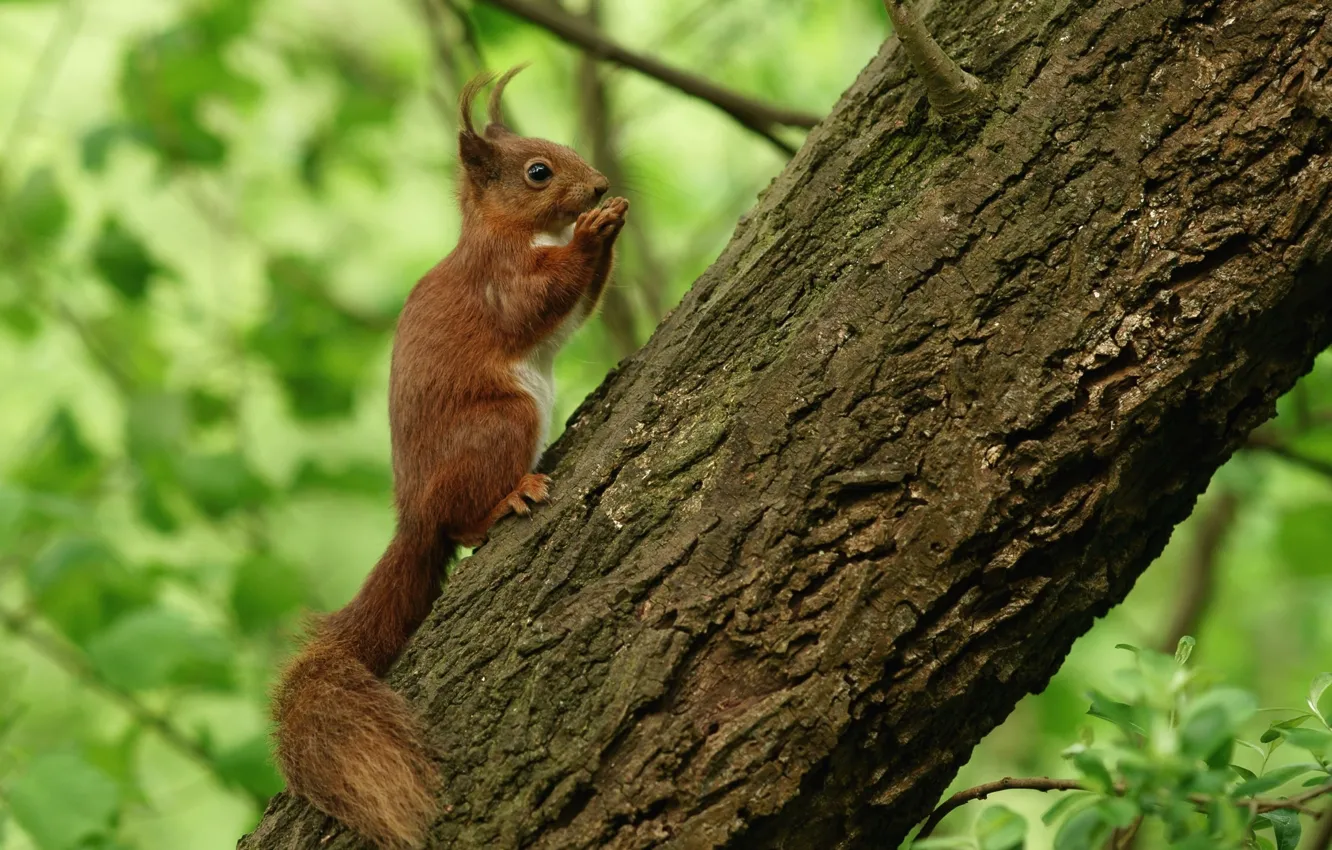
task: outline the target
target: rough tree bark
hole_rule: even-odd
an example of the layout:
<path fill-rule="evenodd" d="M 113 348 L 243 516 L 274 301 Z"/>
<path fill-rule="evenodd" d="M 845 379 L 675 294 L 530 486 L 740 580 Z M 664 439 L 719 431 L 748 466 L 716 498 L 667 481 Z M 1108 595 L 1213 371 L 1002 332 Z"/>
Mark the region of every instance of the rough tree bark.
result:
<path fill-rule="evenodd" d="M 890 41 L 741 224 L 731 244 L 649 342 L 584 404 L 551 454 L 556 495 L 529 523 L 512 521 L 461 568 L 393 677 L 429 720 L 447 787 L 432 846 L 478 848 L 891 848 L 924 816 L 977 740 L 1056 670 L 1073 640 L 1128 591 L 1228 455 L 1332 338 L 1332 98 L 1324 82 L 1332 47 L 1328 4 L 1315 0 L 943 0 L 928 20 L 943 46 L 989 87 L 995 109 L 964 128 L 931 120 L 921 84 Z M 352 847 L 356 841 L 298 801 L 279 796 L 243 848 Z"/>

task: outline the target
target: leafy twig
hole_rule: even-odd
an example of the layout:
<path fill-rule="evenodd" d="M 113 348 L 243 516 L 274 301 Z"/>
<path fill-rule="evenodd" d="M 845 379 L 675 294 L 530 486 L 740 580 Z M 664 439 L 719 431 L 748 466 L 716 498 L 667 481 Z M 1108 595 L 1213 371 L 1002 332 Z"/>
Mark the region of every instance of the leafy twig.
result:
<path fill-rule="evenodd" d="M 1007 777 L 1000 780 L 957 792 L 937 807 L 925 822 L 917 836 L 917 840 L 928 836 L 949 813 L 967 803 L 984 799 L 995 792 L 1011 790 L 1062 791 L 1095 791 L 1079 780 L 1068 780 L 1039 777 L 1016 778 Z M 1310 801 L 1332 793 L 1332 783 L 1327 783 L 1288 798 L 1248 798 L 1237 802 L 1249 807 L 1256 815 L 1279 810 L 1292 810 L 1318 817 L 1322 814 L 1304 805 Z M 1195 806 L 1207 806 L 1211 801 L 1206 795 L 1192 795 L 1188 798 Z M 1116 793 L 1122 793 L 1122 787 L 1116 787 Z"/>

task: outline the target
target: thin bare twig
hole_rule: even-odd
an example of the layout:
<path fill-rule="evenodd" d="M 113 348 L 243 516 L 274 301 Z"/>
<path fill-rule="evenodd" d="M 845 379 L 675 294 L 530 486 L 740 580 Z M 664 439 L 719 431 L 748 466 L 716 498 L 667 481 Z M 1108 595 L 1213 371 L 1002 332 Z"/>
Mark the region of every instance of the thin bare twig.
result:
<path fill-rule="evenodd" d="M 1304 455 L 1294 450 L 1284 441 L 1278 437 L 1262 432 L 1256 432 L 1251 434 L 1247 443 L 1247 447 L 1267 453 L 1313 472 L 1332 478 L 1332 462 Z"/>
<path fill-rule="evenodd" d="M 451 96 L 446 96 L 433 86 L 430 93 L 446 122 L 451 126 L 456 117 L 456 107 L 453 101 L 467 80 L 485 66 L 478 37 L 469 17 L 453 0 L 417 0 L 417 6 L 425 25 L 437 69 L 446 81 Z M 447 19 L 443 11 L 448 11 Z M 454 23 L 450 27 L 449 18 Z M 459 57 L 461 52 L 466 58 Z"/>
<path fill-rule="evenodd" d="M 772 104 L 729 90 L 707 79 L 671 66 L 652 57 L 634 52 L 611 40 L 587 22 L 560 9 L 526 0 L 483 0 L 488 4 L 545 29 L 557 37 L 589 53 L 596 58 L 621 65 L 653 78 L 684 93 L 712 104 L 789 155 L 794 154 L 794 147 L 774 133 L 781 126 L 808 128 L 815 126 L 821 119 L 813 114 Z"/>
<path fill-rule="evenodd" d="M 921 839 L 930 835 L 942 819 L 954 810 L 969 802 L 986 799 L 989 795 L 1000 791 L 1013 790 L 1060 791 L 1085 790 L 1085 786 L 1079 780 L 1060 780 L 1043 777 L 1021 778 L 1007 777 L 1000 780 L 984 784 L 955 793 L 936 808 L 925 822 L 916 838 Z"/>
<path fill-rule="evenodd" d="M 461 72 L 456 63 L 453 49 L 446 37 L 446 22 L 435 0 L 418 0 L 417 6 L 426 24 L 426 30 L 434 56 L 434 63 L 437 71 L 447 78 L 450 88 L 455 92 L 460 91 L 467 75 Z"/>
<path fill-rule="evenodd" d="M 459 26 L 462 38 L 462 42 L 468 51 L 473 64 L 478 71 L 487 67 L 480 37 L 471 19 L 463 8 L 458 4 L 457 0 L 441 0 L 442 4 L 447 8 Z"/>
<path fill-rule="evenodd" d="M 449 86 L 454 92 L 460 91 L 464 81 L 454 61 L 453 55 L 445 36 L 445 22 L 433 0 L 419 0 L 417 6 L 426 24 L 425 28 L 434 56 L 434 63 L 438 72 L 447 78 Z M 454 111 L 449 99 L 432 84 L 429 90 L 431 99 L 440 115 L 447 125 L 452 126 Z"/>
<path fill-rule="evenodd" d="M 1171 623 L 1159 645 L 1163 652 L 1173 653 L 1182 637 L 1196 634 L 1210 604 L 1216 581 L 1218 553 L 1235 520 L 1240 498 L 1234 493 L 1228 490 L 1220 493 L 1200 519 L 1193 546 L 1186 559 L 1183 572 L 1183 586 Z"/>

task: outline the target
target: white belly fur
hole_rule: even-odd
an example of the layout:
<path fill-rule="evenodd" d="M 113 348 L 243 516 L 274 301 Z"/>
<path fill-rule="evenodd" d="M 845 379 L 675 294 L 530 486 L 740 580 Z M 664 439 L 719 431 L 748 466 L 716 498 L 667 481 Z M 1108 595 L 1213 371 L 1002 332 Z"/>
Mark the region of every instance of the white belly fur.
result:
<path fill-rule="evenodd" d="M 555 387 L 553 373 L 553 351 L 543 357 L 546 347 L 542 346 L 540 350 L 535 351 L 514 366 L 513 375 L 520 387 L 533 400 L 538 420 L 537 437 L 530 468 L 535 468 L 545 448 L 549 435 L 555 395 Z"/>
<path fill-rule="evenodd" d="M 538 433 L 531 466 L 534 470 L 543 453 L 549 438 L 555 398 L 555 388 L 553 365 L 556 353 L 587 318 L 586 307 L 581 302 L 550 336 L 514 366 L 513 375 L 520 388 L 530 396 L 536 409 L 538 420 Z M 568 244 L 572 236 L 573 224 L 560 233 L 538 233 L 532 240 L 532 247 L 556 247 Z"/>

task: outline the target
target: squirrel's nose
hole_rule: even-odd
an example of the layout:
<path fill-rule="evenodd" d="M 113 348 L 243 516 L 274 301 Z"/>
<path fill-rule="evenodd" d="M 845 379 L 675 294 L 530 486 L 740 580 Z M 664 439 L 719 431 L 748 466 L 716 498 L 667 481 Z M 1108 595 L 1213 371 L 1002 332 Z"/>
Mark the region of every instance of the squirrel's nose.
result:
<path fill-rule="evenodd" d="M 608 180 L 603 177 L 600 180 L 593 184 L 593 191 L 596 197 L 599 199 L 604 196 L 609 189 L 610 185 Z"/>

